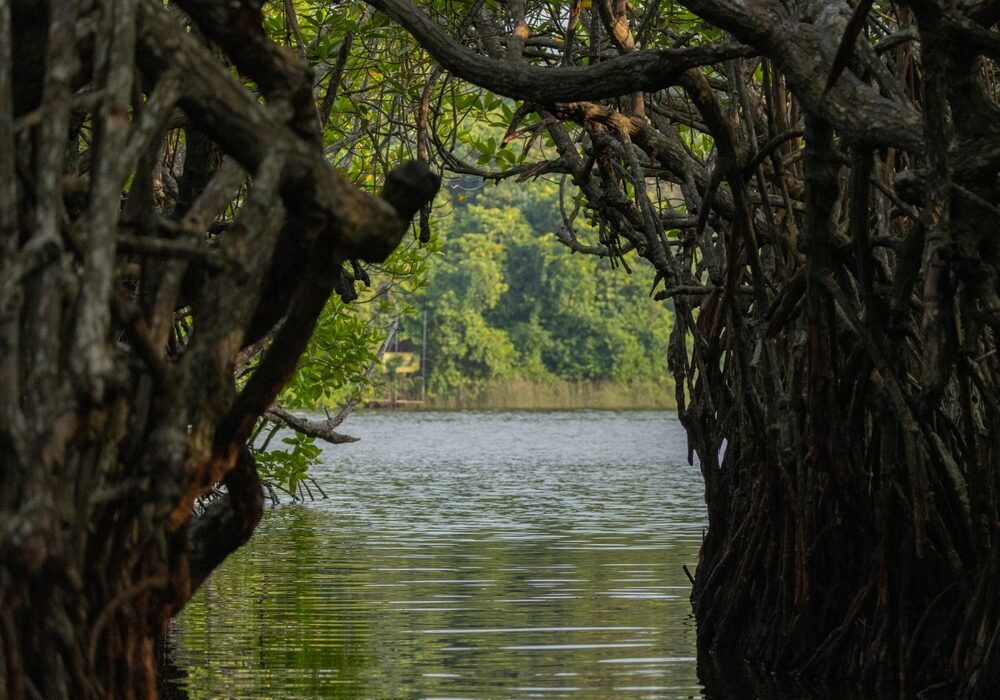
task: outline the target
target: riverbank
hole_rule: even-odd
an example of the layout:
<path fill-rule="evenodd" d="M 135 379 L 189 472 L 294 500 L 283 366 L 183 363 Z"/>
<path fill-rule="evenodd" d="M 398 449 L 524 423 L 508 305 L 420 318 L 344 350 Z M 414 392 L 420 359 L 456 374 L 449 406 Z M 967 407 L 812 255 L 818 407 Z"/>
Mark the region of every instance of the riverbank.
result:
<path fill-rule="evenodd" d="M 676 409 L 673 382 L 668 380 L 633 382 L 589 381 L 566 381 L 544 382 L 521 379 L 507 380 L 492 380 L 466 384 L 446 393 L 430 394 L 421 402 L 418 397 L 402 396 L 395 402 L 385 392 L 364 404 L 370 408 L 394 408 L 412 410 L 465 410 L 488 411 L 519 410 L 567 410 L 588 409 L 605 410 Z"/>

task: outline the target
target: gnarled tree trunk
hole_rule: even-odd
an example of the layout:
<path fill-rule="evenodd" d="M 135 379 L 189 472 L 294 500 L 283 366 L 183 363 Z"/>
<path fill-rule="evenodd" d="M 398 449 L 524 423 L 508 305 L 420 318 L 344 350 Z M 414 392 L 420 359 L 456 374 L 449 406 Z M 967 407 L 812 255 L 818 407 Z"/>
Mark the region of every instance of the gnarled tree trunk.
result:
<path fill-rule="evenodd" d="M 414 213 L 434 195 L 439 181 L 423 165 L 405 164 L 389 175 L 381 198 L 367 197 L 325 163 L 309 72 L 298 58 L 273 45 L 262 31 L 260 3 L 177 2 L 183 13 L 156 0 L 52 0 L 46 3 L 0 2 L 0 698 L 90 698 L 155 696 L 152 641 L 214 567 L 249 537 L 261 516 L 262 496 L 253 460 L 245 446 L 248 433 L 288 378 L 330 293 L 351 291 L 345 261 L 382 261 L 401 240 Z M 271 332 L 273 337 L 254 372 L 237 387 L 232 373 L 239 350 Z M 221 481 L 228 492 L 193 519 L 194 500 Z M 242 77 L 238 78 L 200 36 L 213 41 Z M 242 82 L 251 80 L 264 99 L 263 104 Z"/>
<path fill-rule="evenodd" d="M 997 302 L 997 173 L 1000 162 L 999 110 L 984 80 L 987 70 L 969 33 L 984 16 L 952 17 L 936 3 L 911 3 L 921 43 L 922 84 L 916 96 L 922 115 L 923 146 L 903 152 L 836 130 L 835 116 L 806 102 L 803 161 L 804 205 L 798 249 L 765 261 L 759 271 L 745 268 L 738 242 L 727 260 L 727 276 L 774 289 L 764 303 L 740 303 L 731 285 L 700 308 L 715 324 L 695 353 L 693 366 L 680 373 L 691 399 L 682 415 L 702 462 L 710 521 L 694 593 L 700 650 L 807 677 L 979 697 L 991 696 L 1000 686 L 999 445 L 992 427 L 998 419 Z M 897 67 L 905 71 L 913 60 L 900 55 Z"/>

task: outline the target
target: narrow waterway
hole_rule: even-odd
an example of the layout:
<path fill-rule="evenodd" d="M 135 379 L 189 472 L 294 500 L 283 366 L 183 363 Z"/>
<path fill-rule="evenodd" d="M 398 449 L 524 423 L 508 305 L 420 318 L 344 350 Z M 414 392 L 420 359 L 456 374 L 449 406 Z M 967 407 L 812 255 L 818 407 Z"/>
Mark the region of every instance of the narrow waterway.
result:
<path fill-rule="evenodd" d="M 372 413 L 353 415 L 343 429 L 362 438 L 362 442 L 328 448 L 315 475 L 329 499 L 270 508 L 251 542 L 215 572 L 173 627 L 170 682 L 180 698 L 545 698 L 606 699 L 700 697 L 685 564 L 693 571 L 705 518 L 700 473 L 686 462 L 686 440 L 674 414 L 667 412 L 581 412 L 533 413 Z"/>

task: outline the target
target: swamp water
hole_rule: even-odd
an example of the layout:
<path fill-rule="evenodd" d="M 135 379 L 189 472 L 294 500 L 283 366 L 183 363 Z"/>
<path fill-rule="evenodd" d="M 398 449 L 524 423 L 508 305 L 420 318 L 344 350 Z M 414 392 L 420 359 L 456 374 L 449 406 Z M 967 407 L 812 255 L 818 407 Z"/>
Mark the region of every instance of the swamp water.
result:
<path fill-rule="evenodd" d="M 363 441 L 325 449 L 323 466 L 312 472 L 329 499 L 269 507 L 253 539 L 215 572 L 173 626 L 166 697 L 207 698 L 571 698 L 580 700 L 701 697 L 685 563 L 693 572 L 705 519 L 700 472 L 686 463 L 686 438 L 673 412 L 577 412 L 531 413 L 370 413 L 353 415 L 343 428 Z"/>

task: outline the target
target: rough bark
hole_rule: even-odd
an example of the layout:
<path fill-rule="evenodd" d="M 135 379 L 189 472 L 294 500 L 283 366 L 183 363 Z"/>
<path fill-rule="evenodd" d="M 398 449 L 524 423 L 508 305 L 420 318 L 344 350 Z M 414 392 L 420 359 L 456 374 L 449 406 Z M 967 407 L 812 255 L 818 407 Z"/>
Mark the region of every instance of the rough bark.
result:
<path fill-rule="evenodd" d="M 46 4 L 0 1 L 0 663 L 0 698 L 155 697 L 152 641 L 215 566 L 249 537 L 261 515 L 260 483 L 245 443 L 254 421 L 268 408 L 286 381 L 348 259 L 384 261 L 408 229 L 412 215 L 435 194 L 439 180 L 424 166 L 407 164 L 390 176 L 383 198 L 370 198 L 351 185 L 323 160 L 310 73 L 300 59 L 270 44 L 260 24 L 260 3 L 180 3 L 201 31 L 191 33 L 180 13 L 154 0 L 53 0 Z M 262 333 L 274 338 L 254 372 L 238 386 L 233 374 L 238 353 Z M 261 88 L 266 104 L 237 81 L 208 41 Z M 221 482 L 228 488 L 201 516 L 192 518 L 194 501 Z M 175 197 L 165 193 L 162 180 L 168 167 L 184 168 Z M 233 195 L 242 188 L 242 205 L 230 220 L 225 215 Z M 275 280 L 295 264 L 296 284 Z M 178 107 L 184 113 L 180 132 L 174 128 Z M 84 121 L 93 138 L 80 140 Z"/>

